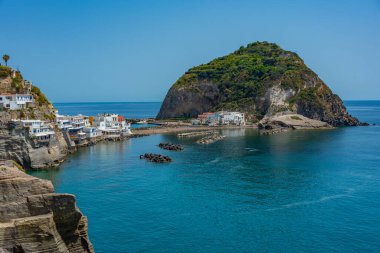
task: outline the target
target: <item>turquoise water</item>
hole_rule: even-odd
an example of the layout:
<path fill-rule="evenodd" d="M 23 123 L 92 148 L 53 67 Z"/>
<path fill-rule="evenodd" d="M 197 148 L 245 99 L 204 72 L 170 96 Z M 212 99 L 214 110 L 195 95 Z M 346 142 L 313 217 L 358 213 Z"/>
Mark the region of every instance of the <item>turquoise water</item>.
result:
<path fill-rule="evenodd" d="M 357 127 L 315 131 L 297 131 L 269 136 L 261 136 L 254 130 L 234 130 L 222 131 L 227 137 L 223 140 L 207 146 L 197 145 L 193 139 L 178 139 L 172 134 L 151 136 L 133 139 L 123 142 L 102 143 L 79 151 L 71 156 L 59 169 L 30 173 L 36 176 L 52 180 L 58 192 L 68 192 L 76 195 L 79 207 L 88 216 L 90 238 L 97 252 L 379 252 L 380 246 L 380 125 L 364 127 Z M 362 101 L 358 102 L 345 102 L 351 114 L 371 123 L 380 124 L 380 101 Z M 157 152 L 171 156 L 174 161 L 170 164 L 151 164 L 137 157 L 144 152 Z M 156 145 L 163 141 L 179 143 L 186 149 L 180 153 L 160 150 Z"/>

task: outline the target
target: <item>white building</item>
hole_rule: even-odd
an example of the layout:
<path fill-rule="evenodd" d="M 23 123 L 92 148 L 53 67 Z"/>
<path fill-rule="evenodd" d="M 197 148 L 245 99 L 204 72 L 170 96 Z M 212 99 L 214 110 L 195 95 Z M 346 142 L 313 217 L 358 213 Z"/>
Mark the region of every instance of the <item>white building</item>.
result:
<path fill-rule="evenodd" d="M 245 125 L 245 114 L 240 112 L 232 112 L 226 111 L 222 111 L 218 113 L 220 122 L 221 124 L 230 125 L 228 124 L 241 125 Z"/>
<path fill-rule="evenodd" d="M 32 138 L 36 138 L 38 141 L 42 142 L 49 141 L 51 138 L 55 133 L 53 129 L 45 122 L 40 120 L 13 120 L 12 122 L 17 125 L 21 125 L 23 127 L 28 129 L 29 130 L 29 134 Z"/>
<path fill-rule="evenodd" d="M 63 130 L 64 131 L 68 130 L 68 129 L 72 128 L 72 126 L 69 116 L 59 115 L 57 112 L 56 117 L 56 121 L 59 129 Z"/>
<path fill-rule="evenodd" d="M 17 110 L 21 109 L 26 108 L 29 103 L 34 103 L 34 99 L 32 95 L 30 94 L 0 94 L 0 106 L 2 106 L 4 108 L 12 110 Z"/>
<path fill-rule="evenodd" d="M 70 139 L 78 143 L 79 142 L 84 141 L 86 138 L 89 139 L 102 136 L 101 132 L 95 127 L 92 127 L 90 123 L 90 117 L 82 115 L 71 116 L 59 115 L 57 112 L 56 117 L 56 121 L 58 126 L 61 130 L 68 131 L 70 135 Z"/>
<path fill-rule="evenodd" d="M 100 131 L 95 127 L 85 127 L 84 126 L 83 131 L 86 135 L 86 137 L 91 139 L 92 138 L 100 137 L 102 135 Z"/>
<path fill-rule="evenodd" d="M 93 126 L 98 128 L 97 129 L 102 132 L 101 133 L 107 137 L 118 137 L 131 134 L 130 128 L 130 124 L 125 121 L 124 117 L 117 114 L 103 114 L 95 117 L 94 116 L 93 122 Z"/>
<path fill-rule="evenodd" d="M 245 125 L 245 114 L 240 112 L 219 111 L 221 112 L 209 112 L 203 113 L 199 115 L 196 121 L 194 119 L 193 124 L 206 124 L 210 126 L 227 125 L 233 124 L 234 125 L 238 125 L 242 126 Z"/>
<path fill-rule="evenodd" d="M 69 116 L 69 119 L 71 123 L 72 127 L 70 130 L 78 130 L 76 131 L 82 130 L 85 126 L 85 117 L 82 115 L 78 115 L 74 116 Z"/>

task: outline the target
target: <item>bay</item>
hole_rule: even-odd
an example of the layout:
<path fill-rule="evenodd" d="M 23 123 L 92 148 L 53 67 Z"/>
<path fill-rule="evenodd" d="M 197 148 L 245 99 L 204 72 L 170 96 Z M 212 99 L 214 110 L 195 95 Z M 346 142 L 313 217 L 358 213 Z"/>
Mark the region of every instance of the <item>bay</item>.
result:
<path fill-rule="evenodd" d="M 364 252 L 378 252 L 380 248 L 380 101 L 345 101 L 348 111 L 359 119 L 376 125 L 365 127 L 348 127 L 331 130 L 295 131 L 269 136 L 260 136 L 256 130 L 248 129 L 221 131 L 227 137 L 223 140 L 210 145 L 197 145 L 194 139 L 179 139 L 173 134 L 156 135 L 119 142 L 103 143 L 79 150 L 57 169 L 29 173 L 38 177 L 52 180 L 57 192 L 75 193 L 79 208 L 88 216 L 90 238 L 97 252 Z M 152 116 L 158 111 L 160 104 L 146 105 L 145 109 L 126 103 L 115 107 L 118 113 L 134 118 Z M 73 105 L 55 105 L 61 113 L 74 112 L 90 115 L 96 114 L 101 105 L 86 105 L 81 103 L 77 108 Z M 169 164 L 153 164 L 139 159 L 139 155 L 146 152 L 153 152 L 171 156 L 174 161 Z M 164 141 L 182 144 L 185 149 L 181 152 L 172 152 L 159 149 L 156 144 Z"/>

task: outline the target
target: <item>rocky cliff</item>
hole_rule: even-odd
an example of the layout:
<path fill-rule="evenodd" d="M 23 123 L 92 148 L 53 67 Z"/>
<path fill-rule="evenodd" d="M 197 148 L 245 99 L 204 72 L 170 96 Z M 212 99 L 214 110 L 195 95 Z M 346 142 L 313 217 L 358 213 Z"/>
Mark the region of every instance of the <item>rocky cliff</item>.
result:
<path fill-rule="evenodd" d="M 55 109 L 38 87 L 33 85 L 27 85 L 19 71 L 16 75 L 12 75 L 12 69 L 5 66 L 0 66 L 0 93 L 8 93 L 12 94 L 19 93 L 25 93 L 29 92 L 33 95 L 35 102 L 32 106 L 18 110 L 8 110 L 0 107 L 0 159 L 8 159 L 16 161 L 27 169 L 37 169 L 48 168 L 59 164 L 66 156 L 68 152 L 68 147 L 62 133 L 59 129 L 55 128 L 56 133 L 49 142 L 43 145 L 39 145 L 30 138 L 26 130 L 12 127 L 9 123 L 11 119 L 39 119 L 47 122 L 51 124 L 51 128 L 54 129 Z"/>
<path fill-rule="evenodd" d="M 38 119 L 48 121 L 55 121 L 55 115 L 53 106 L 51 103 L 38 87 L 27 82 L 23 78 L 23 77 L 19 71 L 16 72 L 18 74 L 14 75 L 11 73 L 16 71 L 8 67 L 4 66 L 0 66 L 0 94 L 8 93 L 9 94 L 23 94 L 28 93 L 32 94 L 35 100 L 35 104 L 26 108 L 20 110 L 8 111 L 0 107 L 0 122 L 6 122 L 12 118 L 23 119 Z"/>
<path fill-rule="evenodd" d="M 256 42 L 241 48 L 230 54 L 190 69 L 174 83 L 168 92 L 160 109 L 157 119 L 182 118 L 195 117 L 199 114 L 207 111 L 228 110 L 235 110 L 245 112 L 249 121 L 255 122 L 278 114 L 289 113 L 297 113 L 312 119 L 320 120 L 335 126 L 354 126 L 360 124 L 357 119 L 349 115 L 340 98 L 332 92 L 326 84 L 311 70 L 306 66 L 301 58 L 295 53 L 281 49 L 278 45 L 266 42 Z"/>
<path fill-rule="evenodd" d="M 25 129 L 11 127 L 8 123 L 4 125 L 0 125 L 0 159 L 7 159 L 14 160 L 26 169 L 43 169 L 57 166 L 65 159 L 68 153 L 68 149 L 66 141 L 64 139 L 62 132 L 57 130 L 55 135 L 51 137 L 50 141 L 42 145 L 35 142 L 28 136 L 28 131 Z"/>
<path fill-rule="evenodd" d="M 80 211 L 76 205 L 74 196 L 69 194 L 62 194 L 54 193 L 54 189 L 50 181 L 41 180 L 26 174 L 13 165 L 13 161 L 0 161 L 0 187 L 1 191 L 0 204 L 0 251 L 5 253 L 10 252 L 72 252 L 94 252 L 91 242 L 89 241 L 87 229 L 87 219 Z"/>

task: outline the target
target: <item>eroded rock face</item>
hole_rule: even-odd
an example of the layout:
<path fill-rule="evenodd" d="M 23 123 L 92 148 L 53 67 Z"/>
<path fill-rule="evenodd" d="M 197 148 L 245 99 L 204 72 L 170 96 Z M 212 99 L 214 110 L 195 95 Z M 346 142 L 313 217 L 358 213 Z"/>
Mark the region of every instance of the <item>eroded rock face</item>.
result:
<path fill-rule="evenodd" d="M 52 167 L 57 165 L 64 160 L 68 153 L 68 149 L 67 144 L 63 137 L 61 132 L 57 131 L 50 141 L 47 145 L 35 145 L 32 140 L 28 136 L 26 129 L 11 129 L 7 126 L 0 127 L 0 159 L 8 159 L 15 160 L 25 168 L 28 169 L 42 169 Z"/>
<path fill-rule="evenodd" d="M 90 241 L 89 242 L 87 227 L 87 219 L 80 211 L 76 205 L 75 200 L 75 196 L 68 194 L 62 194 L 54 193 L 54 189 L 50 181 L 42 180 L 28 175 L 21 171 L 10 161 L 1 161 L 0 166 L 0 252 L 82 252 L 95 252 Z"/>
<path fill-rule="evenodd" d="M 161 119 L 176 118 L 184 118 L 195 117 L 203 112 L 208 111 L 215 106 L 222 99 L 221 94 L 217 86 L 209 82 L 201 82 L 193 89 L 181 89 L 171 88 L 163 103 L 159 113 L 157 117 Z"/>

